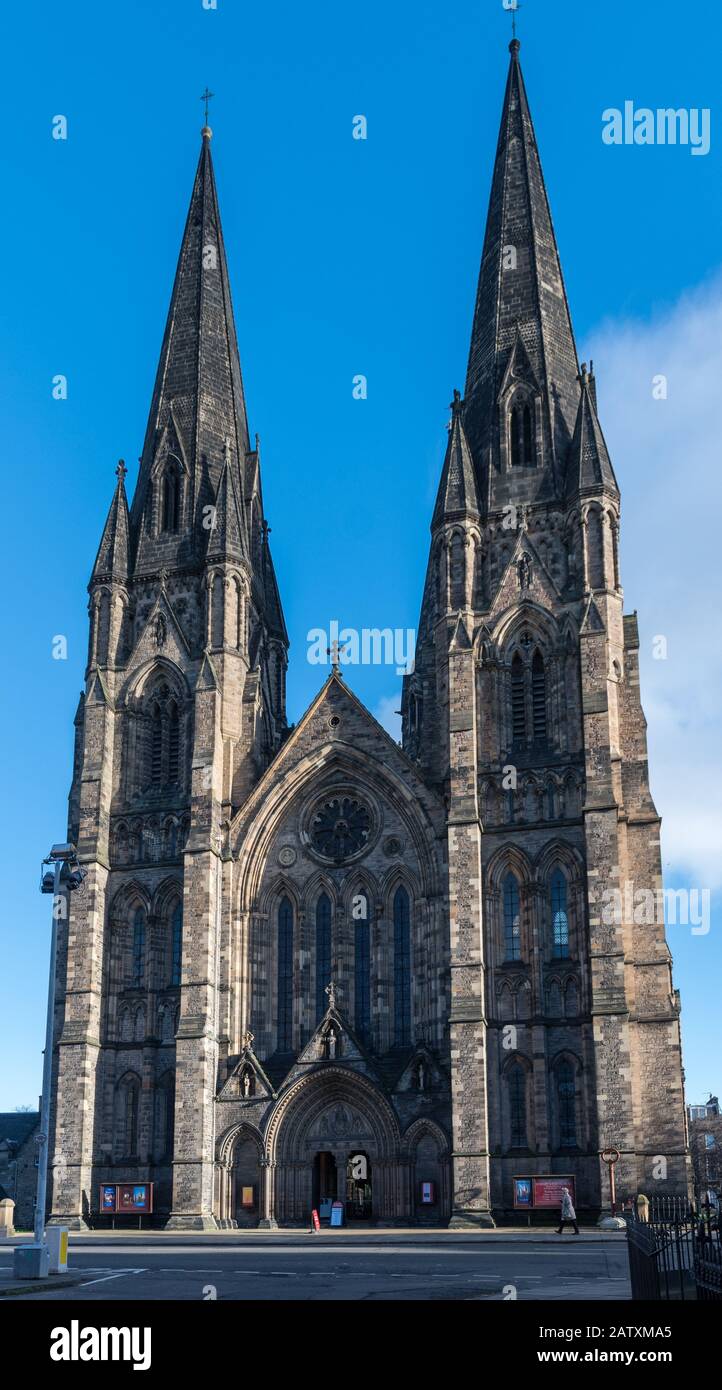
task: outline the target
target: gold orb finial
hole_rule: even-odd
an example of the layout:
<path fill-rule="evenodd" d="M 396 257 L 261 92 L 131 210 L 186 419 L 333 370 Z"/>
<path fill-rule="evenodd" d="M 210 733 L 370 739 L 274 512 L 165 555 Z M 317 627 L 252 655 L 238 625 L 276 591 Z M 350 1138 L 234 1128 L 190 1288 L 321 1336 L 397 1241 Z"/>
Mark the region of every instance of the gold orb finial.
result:
<path fill-rule="evenodd" d="M 213 134 L 212 129 L 207 125 L 202 126 L 201 134 L 203 139 L 211 139 Z"/>

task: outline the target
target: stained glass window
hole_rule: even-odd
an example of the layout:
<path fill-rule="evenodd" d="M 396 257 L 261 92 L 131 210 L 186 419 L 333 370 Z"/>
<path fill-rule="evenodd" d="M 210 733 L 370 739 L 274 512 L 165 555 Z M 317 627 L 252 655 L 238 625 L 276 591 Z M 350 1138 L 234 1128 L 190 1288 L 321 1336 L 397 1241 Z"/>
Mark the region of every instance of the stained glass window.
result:
<path fill-rule="evenodd" d="M 293 1034 L 292 1026 L 293 1022 L 293 907 L 288 897 L 284 897 L 280 903 L 278 915 L 278 938 L 277 1005 L 278 1010 L 277 1047 L 279 1052 L 288 1052 L 292 1050 Z"/>
<path fill-rule="evenodd" d="M 322 893 L 318 900 L 316 910 L 316 1017 L 319 1022 L 325 1012 L 328 1002 L 325 991 L 331 980 L 332 964 L 331 901 L 326 893 Z"/>
<path fill-rule="evenodd" d="M 146 936 L 145 913 L 144 908 L 140 907 L 135 912 L 133 927 L 132 962 L 132 983 L 134 987 L 140 987 L 144 984 L 145 970 L 145 946 Z"/>
<path fill-rule="evenodd" d="M 365 916 L 355 918 L 354 943 L 354 957 L 355 1001 L 354 1010 L 355 1028 L 360 1038 L 366 1043 L 370 1042 L 371 1015 L 370 1004 L 370 927 L 368 917 L 368 905 L 364 895 L 359 895 L 365 902 Z"/>
<path fill-rule="evenodd" d="M 181 981 L 182 949 L 182 906 L 179 901 L 174 908 L 171 919 L 171 972 L 170 985 L 179 985 Z"/>
<path fill-rule="evenodd" d="M 576 1093 L 574 1071 L 572 1064 L 568 1061 L 563 1061 L 556 1067 L 557 1098 L 558 1106 L 560 1147 L 573 1147 L 577 1144 L 576 1123 Z"/>
<path fill-rule="evenodd" d="M 558 958 L 569 958 L 569 928 L 567 908 L 567 881 L 561 870 L 557 869 L 552 876 L 551 883 L 551 902 L 553 937 L 553 957 Z"/>
<path fill-rule="evenodd" d="M 526 1075 L 524 1069 L 520 1063 L 514 1063 L 507 1073 L 510 1119 L 510 1139 L 511 1147 L 522 1148 L 527 1147 L 526 1108 Z"/>
<path fill-rule="evenodd" d="M 393 906 L 394 928 L 394 1043 L 399 1046 L 411 1044 L 411 968 L 410 945 L 410 916 L 409 895 L 404 887 L 400 886 L 395 894 Z"/>
<path fill-rule="evenodd" d="M 520 915 L 520 904 L 518 884 L 514 875 L 510 873 L 504 880 L 503 891 L 504 931 L 504 945 L 505 959 L 509 961 L 519 960 L 521 956 Z"/>

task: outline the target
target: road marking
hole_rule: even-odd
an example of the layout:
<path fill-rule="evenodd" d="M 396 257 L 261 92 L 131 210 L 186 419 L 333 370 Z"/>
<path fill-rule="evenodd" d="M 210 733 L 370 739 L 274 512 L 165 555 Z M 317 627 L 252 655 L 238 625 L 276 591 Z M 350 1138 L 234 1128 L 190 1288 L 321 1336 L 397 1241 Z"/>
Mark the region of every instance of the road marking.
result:
<path fill-rule="evenodd" d="M 85 1281 L 79 1286 L 85 1287 L 102 1282 L 107 1282 L 122 1277 L 126 1277 L 132 1275 L 139 1275 L 148 1271 L 145 1269 L 126 1269 L 117 1273 L 109 1275 L 89 1281 Z"/>

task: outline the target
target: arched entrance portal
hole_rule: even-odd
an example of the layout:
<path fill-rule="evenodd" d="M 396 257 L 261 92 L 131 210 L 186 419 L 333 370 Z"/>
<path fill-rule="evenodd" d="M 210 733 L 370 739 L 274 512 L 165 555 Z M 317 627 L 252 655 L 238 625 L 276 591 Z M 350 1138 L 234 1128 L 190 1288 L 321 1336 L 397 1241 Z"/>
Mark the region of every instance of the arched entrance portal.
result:
<path fill-rule="evenodd" d="M 346 1172 L 346 1218 L 348 1222 L 371 1221 L 373 1211 L 372 1194 L 372 1165 L 367 1153 L 350 1153 L 347 1163 Z"/>
<path fill-rule="evenodd" d="M 411 1198 L 408 1164 L 401 1164 L 399 1131 L 393 1110 L 378 1089 L 366 1077 L 340 1066 L 325 1068 L 302 1078 L 281 1098 L 271 1118 L 267 1134 L 268 1180 L 266 1195 L 266 1219 L 283 1225 L 308 1224 L 311 1212 L 323 1196 L 343 1201 L 348 1219 L 391 1223 L 409 1219 Z"/>

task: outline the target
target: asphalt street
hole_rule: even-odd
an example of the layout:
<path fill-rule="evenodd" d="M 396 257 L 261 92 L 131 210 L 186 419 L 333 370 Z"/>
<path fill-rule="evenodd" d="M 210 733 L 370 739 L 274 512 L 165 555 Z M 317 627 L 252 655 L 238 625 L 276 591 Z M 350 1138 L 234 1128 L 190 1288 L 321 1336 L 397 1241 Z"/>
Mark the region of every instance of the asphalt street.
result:
<path fill-rule="evenodd" d="M 553 1241 L 519 1235 L 439 1233 L 424 1235 L 323 1233 L 316 1235 L 296 1234 L 165 1237 L 150 1233 L 146 1235 L 71 1237 L 68 1273 L 80 1282 L 53 1289 L 51 1284 L 21 1296 L 26 1300 L 213 1300 L 224 1301 L 425 1300 L 629 1300 L 630 1294 L 625 1238 L 577 1238 L 568 1234 Z M 0 1285 L 12 1279 L 11 1244 L 0 1247 Z"/>

